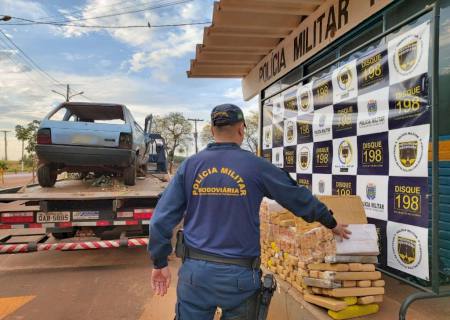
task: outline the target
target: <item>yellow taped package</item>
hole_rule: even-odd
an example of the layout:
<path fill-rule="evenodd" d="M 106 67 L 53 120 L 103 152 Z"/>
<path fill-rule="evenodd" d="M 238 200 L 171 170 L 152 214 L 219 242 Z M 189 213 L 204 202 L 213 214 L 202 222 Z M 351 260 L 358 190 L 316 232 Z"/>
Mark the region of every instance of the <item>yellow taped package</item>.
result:
<path fill-rule="evenodd" d="M 351 319 L 351 318 L 363 316 L 376 313 L 379 311 L 379 305 L 377 304 L 371 304 L 367 305 L 353 305 L 349 306 L 343 310 L 339 311 L 334 311 L 330 310 L 328 311 L 328 315 L 332 318 L 336 320 Z"/>
<path fill-rule="evenodd" d="M 353 305 L 357 303 L 357 297 L 343 297 L 345 298 L 341 298 L 345 303 L 346 301 L 346 304 L 350 306 L 351 305 Z"/>

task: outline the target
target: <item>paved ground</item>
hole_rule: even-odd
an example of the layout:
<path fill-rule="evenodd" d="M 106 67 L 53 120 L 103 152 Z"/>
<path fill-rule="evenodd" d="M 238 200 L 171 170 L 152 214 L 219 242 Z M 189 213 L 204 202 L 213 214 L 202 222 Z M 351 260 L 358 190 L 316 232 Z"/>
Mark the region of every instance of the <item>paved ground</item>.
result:
<path fill-rule="evenodd" d="M 0 320 L 37 319 L 55 320 L 92 319 L 158 320 L 173 319 L 174 313 L 176 273 L 180 262 L 175 258 L 170 261 L 173 278 L 171 289 L 166 297 L 153 296 L 149 285 L 150 263 L 145 248 L 123 248 L 117 249 L 70 252 L 45 252 L 0 256 Z M 387 279 L 387 295 L 379 314 L 369 319 L 393 320 L 397 318 L 398 309 L 400 301 L 415 290 L 392 279 Z M 408 315 L 408 320 L 446 320 L 450 312 L 450 298 L 432 301 L 422 301 L 415 304 Z M 283 320 L 288 318 L 279 316 L 288 303 L 281 300 L 281 304 L 273 303 L 270 320 Z M 321 317 L 299 317 L 302 307 L 295 313 L 288 312 L 290 320 L 329 319 L 323 312 Z"/>
<path fill-rule="evenodd" d="M 0 257 L 0 296 L 4 297 L 19 296 L 34 296 L 34 299 L 5 319 L 139 319 L 146 301 L 151 295 L 148 285 L 144 285 L 148 278 L 150 269 L 145 258 L 145 249 L 124 250 L 120 249 L 86 252 L 45 252 L 22 255 Z"/>

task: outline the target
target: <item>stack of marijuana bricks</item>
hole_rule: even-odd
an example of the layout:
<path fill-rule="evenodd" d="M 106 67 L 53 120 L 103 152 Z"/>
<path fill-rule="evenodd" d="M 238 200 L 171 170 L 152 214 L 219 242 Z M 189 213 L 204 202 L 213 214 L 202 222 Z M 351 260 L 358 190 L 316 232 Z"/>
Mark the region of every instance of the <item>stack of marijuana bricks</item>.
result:
<path fill-rule="evenodd" d="M 353 233 L 350 240 L 340 241 L 335 239 L 330 231 L 316 223 L 309 224 L 296 217 L 274 202 L 266 199 L 261 206 L 261 235 L 262 261 L 264 266 L 304 294 L 304 300 L 327 309 L 329 316 L 335 319 L 345 319 L 374 313 L 378 311 L 384 292 L 384 282 L 381 278 L 381 273 L 374 269 L 377 262 L 378 248 L 376 231 L 374 225 L 349 225 Z"/>
<path fill-rule="evenodd" d="M 307 287 L 303 282 L 303 277 L 310 275 L 307 266 L 309 263 L 322 262 L 326 256 L 331 256 L 335 254 L 336 244 L 331 231 L 317 223 L 306 223 L 303 219 L 298 218 L 275 202 L 270 200 L 265 200 L 262 204 L 260 213 L 261 229 L 261 254 L 262 264 L 267 268 L 301 292 Z"/>

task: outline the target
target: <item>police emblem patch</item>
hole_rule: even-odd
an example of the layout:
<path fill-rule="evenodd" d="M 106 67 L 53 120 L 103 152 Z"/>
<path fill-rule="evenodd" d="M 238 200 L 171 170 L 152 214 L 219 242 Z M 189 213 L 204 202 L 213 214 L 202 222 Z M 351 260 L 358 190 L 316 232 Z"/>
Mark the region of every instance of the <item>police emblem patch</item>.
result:
<path fill-rule="evenodd" d="M 310 107 L 310 95 L 309 91 L 303 91 L 300 95 L 300 107 L 302 111 L 307 112 Z"/>
<path fill-rule="evenodd" d="M 324 127 L 326 119 L 326 115 L 325 114 L 321 114 L 319 120 L 319 127 Z"/>
<path fill-rule="evenodd" d="M 397 252 L 399 257 L 404 264 L 409 265 L 410 265 L 415 261 L 416 257 L 416 249 L 417 241 L 414 239 L 398 236 L 397 241 Z"/>
<path fill-rule="evenodd" d="M 368 114 L 371 116 L 375 115 L 377 112 L 378 107 L 377 104 L 377 100 L 373 99 L 371 99 L 367 102 L 367 106 Z"/>
<path fill-rule="evenodd" d="M 397 72 L 403 75 L 411 73 L 416 67 L 419 63 L 422 53 L 422 40 L 419 36 L 415 35 L 409 35 L 400 41 L 396 46 L 393 59 L 394 59 L 394 66 Z"/>
<path fill-rule="evenodd" d="M 351 88 L 352 84 L 353 73 L 349 67 L 345 66 L 338 72 L 337 78 L 338 86 L 339 86 L 341 90 L 348 90 Z"/>
<path fill-rule="evenodd" d="M 417 230 L 402 228 L 396 231 L 393 235 L 393 238 L 389 241 L 391 241 L 391 246 L 392 252 L 397 262 L 400 266 L 404 268 L 412 271 L 420 268 L 420 265 L 422 262 L 427 263 L 424 260 L 429 258 L 423 254 L 424 248 L 421 240 L 416 232 Z"/>
<path fill-rule="evenodd" d="M 423 155 L 423 144 L 421 139 L 416 133 L 412 132 L 406 132 L 399 137 L 395 142 L 394 151 L 394 155 L 395 161 L 397 165 L 402 171 L 409 172 L 413 170 L 418 166 L 422 159 Z"/>
<path fill-rule="evenodd" d="M 372 200 L 374 200 L 376 197 L 376 185 L 374 183 L 370 183 L 370 181 L 366 186 L 366 195 L 367 199 Z"/>
<path fill-rule="evenodd" d="M 286 126 L 287 127 L 286 138 L 288 143 L 293 143 L 294 141 L 294 122 L 290 120 L 288 120 Z"/>
<path fill-rule="evenodd" d="M 346 140 L 344 140 L 340 143 L 338 151 L 339 160 L 342 164 L 347 165 L 351 163 L 352 162 L 353 154 L 353 149 L 351 144 L 350 141 Z"/>
<path fill-rule="evenodd" d="M 413 166 L 417 159 L 418 143 L 417 139 L 414 141 L 410 141 L 400 142 L 398 143 L 399 147 L 399 154 L 400 160 L 402 164 L 405 168 L 409 168 Z"/>
<path fill-rule="evenodd" d="M 310 162 L 310 153 L 309 148 L 305 147 L 303 147 L 300 149 L 299 164 L 301 169 L 304 170 L 308 169 Z"/>
<path fill-rule="evenodd" d="M 318 185 L 318 187 L 319 193 L 323 194 L 325 191 L 325 182 L 323 180 L 319 180 Z"/>

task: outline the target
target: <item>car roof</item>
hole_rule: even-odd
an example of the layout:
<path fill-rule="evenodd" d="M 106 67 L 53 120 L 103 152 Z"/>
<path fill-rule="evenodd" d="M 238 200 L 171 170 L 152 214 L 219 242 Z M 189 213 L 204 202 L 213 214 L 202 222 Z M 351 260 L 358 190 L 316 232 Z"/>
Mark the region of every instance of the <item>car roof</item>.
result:
<path fill-rule="evenodd" d="M 115 107 L 119 107 L 126 108 L 126 106 L 122 104 L 109 103 L 91 102 L 64 102 L 59 105 L 60 106 L 69 106 L 73 105 L 80 106 L 87 106 L 85 107 L 94 106 Z"/>

